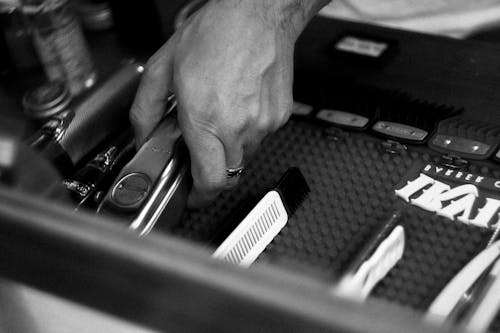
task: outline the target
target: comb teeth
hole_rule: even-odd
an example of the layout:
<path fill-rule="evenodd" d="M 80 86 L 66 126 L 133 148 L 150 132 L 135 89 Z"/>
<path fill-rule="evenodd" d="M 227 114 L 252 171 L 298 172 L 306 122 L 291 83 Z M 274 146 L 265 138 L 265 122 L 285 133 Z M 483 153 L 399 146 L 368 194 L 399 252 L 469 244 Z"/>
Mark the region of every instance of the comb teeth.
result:
<path fill-rule="evenodd" d="M 275 189 L 266 194 L 236 228 L 214 252 L 213 257 L 246 267 L 252 264 L 287 223 L 289 216 L 294 213 L 310 191 L 308 184 L 298 168 L 294 167 L 287 170 L 278 183 Z"/>
<path fill-rule="evenodd" d="M 310 191 L 310 189 L 304 177 L 299 168 L 293 167 L 288 169 L 286 173 L 282 177 L 278 183 L 276 189 L 281 196 L 284 204 L 286 208 L 289 215 L 293 215 L 296 211 L 300 205 L 305 199 L 307 195 Z"/>
<path fill-rule="evenodd" d="M 436 103 L 414 98 L 407 93 L 400 91 L 385 91 L 380 94 L 381 96 L 379 103 L 379 120 L 391 121 L 408 125 L 430 132 L 434 132 L 439 121 L 461 113 L 463 110 L 455 108 L 451 106 Z"/>
<path fill-rule="evenodd" d="M 232 263 L 246 267 L 252 264 L 274 238 L 286 224 L 288 220 L 288 215 L 280 196 L 276 191 L 270 191 L 264 197 L 239 225 L 219 247 L 214 253 L 213 257 Z"/>
<path fill-rule="evenodd" d="M 240 239 L 235 246 L 228 254 L 224 259 L 227 261 L 234 263 L 240 263 L 246 256 L 250 251 L 264 236 L 271 228 L 278 218 L 279 214 L 276 207 L 276 202 L 273 202 L 271 206 L 267 208 L 254 224 L 250 226 L 244 235 Z M 277 216 L 275 214 L 276 212 Z"/>
<path fill-rule="evenodd" d="M 467 119 L 459 117 L 455 117 L 440 123 L 438 133 L 480 141 L 492 145 L 496 145 L 500 140 L 500 129 L 495 125 L 479 121 Z"/>
<path fill-rule="evenodd" d="M 430 147 L 442 153 L 451 153 L 463 157 L 473 159 L 485 159 L 492 155 L 500 142 L 500 129 L 495 125 L 481 121 L 474 120 L 463 117 L 454 117 L 441 122 L 436 133 L 430 142 Z"/>

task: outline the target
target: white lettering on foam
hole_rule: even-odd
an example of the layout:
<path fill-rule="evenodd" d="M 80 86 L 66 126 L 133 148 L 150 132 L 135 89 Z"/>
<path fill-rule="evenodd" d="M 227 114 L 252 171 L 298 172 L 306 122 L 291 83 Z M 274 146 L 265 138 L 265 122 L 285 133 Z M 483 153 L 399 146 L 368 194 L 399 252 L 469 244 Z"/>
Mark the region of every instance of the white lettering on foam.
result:
<path fill-rule="evenodd" d="M 422 195 L 417 198 L 410 201 L 413 205 L 429 211 L 435 211 L 442 207 L 440 201 L 434 199 L 444 192 L 449 191 L 451 187 L 446 184 L 436 181 L 435 180 L 430 188 L 423 191 Z"/>
<path fill-rule="evenodd" d="M 428 163 L 423 170 L 423 171 L 427 172 L 431 172 L 435 174 L 440 175 L 451 178 L 462 179 L 470 182 L 481 183 L 484 179 L 484 177 L 478 176 L 468 173 L 466 174 L 460 171 L 457 171 L 453 169 L 446 169 L 442 167 L 434 166 Z M 498 188 L 500 188 L 500 181 L 494 185 Z"/>
<path fill-rule="evenodd" d="M 497 227 L 498 229 L 498 227 L 500 223 L 500 212 L 497 216 L 497 222 L 493 224 L 490 224 L 489 226 L 490 228 L 495 230 Z"/>
<path fill-rule="evenodd" d="M 460 199 L 453 201 L 448 205 L 441 209 L 436 212 L 439 215 L 447 218 L 453 220 L 455 216 L 457 216 L 457 220 L 466 224 L 470 223 L 469 217 L 470 217 L 474 203 L 476 199 L 476 196 L 472 194 L 468 194 Z M 457 214 L 462 213 L 461 216 Z"/>
<path fill-rule="evenodd" d="M 500 200 L 490 198 L 486 198 L 486 202 L 484 206 L 478 209 L 478 213 L 476 217 L 468 223 L 475 225 L 486 228 L 491 227 L 495 228 L 499 221 L 494 225 L 488 225 L 488 222 L 492 219 L 493 215 L 497 212 L 500 207 Z M 499 218 L 500 220 L 500 213 Z"/>
<path fill-rule="evenodd" d="M 477 187 L 471 184 L 460 185 L 452 189 L 448 185 L 438 181 L 420 172 L 419 177 L 412 181 L 408 181 L 406 185 L 399 190 L 395 190 L 395 194 L 407 202 L 428 211 L 434 212 L 438 215 L 445 217 L 452 220 L 456 219 L 461 222 L 467 224 L 472 224 L 484 228 L 488 228 L 492 226 L 488 224 L 500 207 L 500 200 L 487 198 L 484 206 L 478 209 L 478 213 L 475 218 L 471 219 L 472 211 L 475 202 L 479 194 Z M 421 191 L 422 192 L 417 198 L 409 199 L 414 195 Z M 481 182 L 483 177 L 476 179 L 476 182 Z M 465 177 L 470 179 L 473 175 L 469 174 Z M 446 206 L 442 207 L 444 202 L 449 202 Z M 500 181 L 498 185 L 500 188 Z"/>
<path fill-rule="evenodd" d="M 420 173 L 419 177 L 416 179 L 412 181 L 408 181 L 406 186 L 398 190 L 395 190 L 396 195 L 402 198 L 407 202 L 411 201 L 410 200 L 410 196 L 423 189 L 429 185 L 433 184 L 436 181 L 430 177 L 424 174 Z"/>

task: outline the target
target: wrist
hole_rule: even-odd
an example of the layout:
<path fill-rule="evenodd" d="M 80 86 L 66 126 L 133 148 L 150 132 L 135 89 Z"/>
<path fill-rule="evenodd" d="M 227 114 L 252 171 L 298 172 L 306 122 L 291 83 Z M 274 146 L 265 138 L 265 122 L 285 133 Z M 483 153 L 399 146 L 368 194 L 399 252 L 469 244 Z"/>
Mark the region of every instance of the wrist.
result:
<path fill-rule="evenodd" d="M 264 7 L 265 14 L 274 16 L 269 19 L 274 20 L 277 27 L 282 30 L 285 34 L 289 35 L 293 40 L 297 39 L 300 34 L 305 28 L 308 23 L 317 13 L 320 9 L 330 2 L 330 0 L 258 0 Z"/>
<path fill-rule="evenodd" d="M 312 18 L 320 9 L 332 0 L 241 0 L 237 1 L 233 0 L 210 0 L 211 4 L 237 14 L 243 20 L 249 17 L 257 18 L 265 27 L 277 30 L 282 35 L 290 40 L 295 41 L 308 23 Z"/>

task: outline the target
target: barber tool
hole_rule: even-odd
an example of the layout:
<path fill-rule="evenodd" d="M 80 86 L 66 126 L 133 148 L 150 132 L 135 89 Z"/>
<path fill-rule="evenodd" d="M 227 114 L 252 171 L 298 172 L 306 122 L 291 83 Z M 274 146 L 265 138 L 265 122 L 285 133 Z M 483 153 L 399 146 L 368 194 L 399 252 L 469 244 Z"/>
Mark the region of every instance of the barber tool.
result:
<path fill-rule="evenodd" d="M 226 239 L 236 228 L 257 204 L 259 201 L 259 197 L 252 195 L 247 195 L 241 200 L 226 218 L 219 224 L 217 229 L 214 233 L 212 237 L 208 240 L 207 245 L 213 247 L 211 248 L 216 248 L 223 243 Z"/>
<path fill-rule="evenodd" d="M 472 308 L 477 308 L 479 303 L 486 297 L 485 290 L 488 290 L 498 274 L 498 269 L 500 269 L 500 265 L 497 258 L 495 264 L 491 264 L 485 268 L 477 279 L 461 296 L 446 319 L 447 322 L 467 322 L 473 315 L 471 314 Z M 498 235 L 498 227 L 488 241 L 487 248 L 488 248 L 495 242 Z M 463 317 L 470 318 L 462 321 Z"/>
<path fill-rule="evenodd" d="M 131 229 L 142 235 L 147 235 L 160 220 L 163 227 L 168 227 L 177 223 L 181 216 L 190 187 L 189 166 L 186 148 L 180 138 L 181 133 L 173 117 L 167 117 L 159 125 L 133 158 L 121 171 L 105 197 L 98 210 L 99 213 L 118 217 Z"/>
<path fill-rule="evenodd" d="M 105 183 L 110 183 L 113 179 L 110 180 L 116 170 L 123 166 L 124 162 L 134 150 L 133 135 L 131 131 L 128 131 L 119 137 L 111 144 L 106 148 L 100 152 L 86 164 L 72 177 L 63 180 L 63 185 L 67 188 L 76 204 L 75 211 L 84 206 L 98 206 L 94 203 L 97 192 L 103 188 Z"/>
<path fill-rule="evenodd" d="M 426 315 L 427 320 L 431 321 L 438 324 L 443 324 L 446 322 L 453 322 L 457 317 L 465 312 L 465 308 L 476 298 L 467 297 L 466 295 L 471 295 L 473 290 L 476 288 L 482 289 L 481 285 L 484 285 L 485 280 L 484 276 L 490 273 L 494 263 L 500 257 L 500 241 L 497 241 L 481 252 L 464 267 L 446 286 L 430 306 Z"/>
<path fill-rule="evenodd" d="M 397 52 L 397 45 L 396 41 L 378 36 L 373 36 L 365 34 L 351 33 L 345 33 L 338 38 L 330 47 L 330 51 L 333 56 L 339 58 L 361 65 L 375 66 L 382 65 Z"/>
<path fill-rule="evenodd" d="M 500 261 L 498 258 L 485 278 L 481 288 L 477 293 L 477 297 L 471 300 L 472 306 L 469 312 L 467 313 L 462 321 L 462 325 L 468 332 L 486 332 L 494 320 L 500 309 Z"/>
<path fill-rule="evenodd" d="M 290 216 L 294 214 L 306 197 L 310 190 L 306 180 L 298 168 L 294 167 L 287 170 L 274 189 L 268 192 L 257 204 L 243 220 L 215 251 L 211 257 L 219 259 L 245 267 L 250 266 L 266 248 L 287 223 Z"/>
<path fill-rule="evenodd" d="M 454 117 L 441 122 L 435 135 L 430 140 L 429 147 L 437 151 L 446 154 L 453 154 L 465 158 L 475 160 L 483 160 L 495 155 L 497 146 L 500 142 L 500 131 L 497 126 L 488 122 L 482 120 L 470 119 L 463 117 Z"/>
<path fill-rule="evenodd" d="M 397 211 L 380 227 L 353 261 L 334 290 L 336 294 L 362 301 L 366 299 L 379 281 L 381 281 L 403 256 L 405 244 L 405 239 L 404 228 L 399 224 L 401 213 Z"/>
<path fill-rule="evenodd" d="M 108 137 L 114 131 L 121 131 L 129 126 L 128 119 L 128 111 L 134 97 L 143 69 L 142 65 L 134 61 L 123 66 L 109 78 L 74 104 L 69 106 L 69 110 L 59 114 L 44 124 L 40 130 L 28 139 L 28 144 L 38 150 L 56 165 L 63 174 L 67 174 L 78 163 Z"/>
<path fill-rule="evenodd" d="M 68 109 L 72 99 L 69 90 L 63 81 L 49 81 L 28 91 L 24 94 L 22 102 L 25 114 L 29 117 L 39 121 L 46 121 Z"/>
<path fill-rule="evenodd" d="M 320 110 L 315 114 L 316 119 L 326 124 L 357 131 L 366 129 L 376 116 L 377 110 L 376 95 L 374 90 L 365 88 L 357 85 L 355 88 L 351 89 L 347 87 L 336 87 L 333 89 L 335 96 L 334 100 L 323 101 Z"/>
<path fill-rule="evenodd" d="M 372 127 L 373 131 L 386 138 L 393 139 L 407 143 L 418 144 L 425 143 L 436 130 L 440 121 L 456 115 L 462 111 L 451 106 L 437 104 L 428 102 L 423 100 L 415 99 L 406 93 L 398 92 L 385 92 L 380 95 L 378 103 L 378 119 Z"/>

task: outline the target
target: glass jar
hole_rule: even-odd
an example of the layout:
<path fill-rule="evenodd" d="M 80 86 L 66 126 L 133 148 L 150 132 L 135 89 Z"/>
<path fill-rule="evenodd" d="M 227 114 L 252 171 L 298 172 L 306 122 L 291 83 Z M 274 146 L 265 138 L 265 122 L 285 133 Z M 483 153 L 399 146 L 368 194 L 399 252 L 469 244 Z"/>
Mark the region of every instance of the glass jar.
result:
<path fill-rule="evenodd" d="M 71 3 L 69 0 L 23 0 L 24 11 L 28 16 L 33 35 L 35 47 L 38 53 L 48 79 L 52 81 L 64 81 L 72 95 L 76 95 L 89 88 L 95 83 L 97 77 L 93 61 L 82 32 L 81 27 Z"/>
<path fill-rule="evenodd" d="M 0 37 L 5 41 L 5 50 L 0 50 L 3 54 L 0 57 L 7 57 L 10 63 L 19 71 L 27 71 L 39 66 L 38 59 L 33 46 L 31 35 L 25 24 L 25 18 L 21 9 L 14 6 L 2 5 L 0 2 L 0 33 L 4 34 Z"/>
<path fill-rule="evenodd" d="M 51 118 L 60 114 L 67 110 L 70 103 L 71 99 L 67 86 L 66 87 L 62 81 L 52 81 L 51 82 L 47 82 L 28 91 L 24 94 L 22 102 L 25 114 L 31 118 L 43 123 L 44 123 Z"/>

